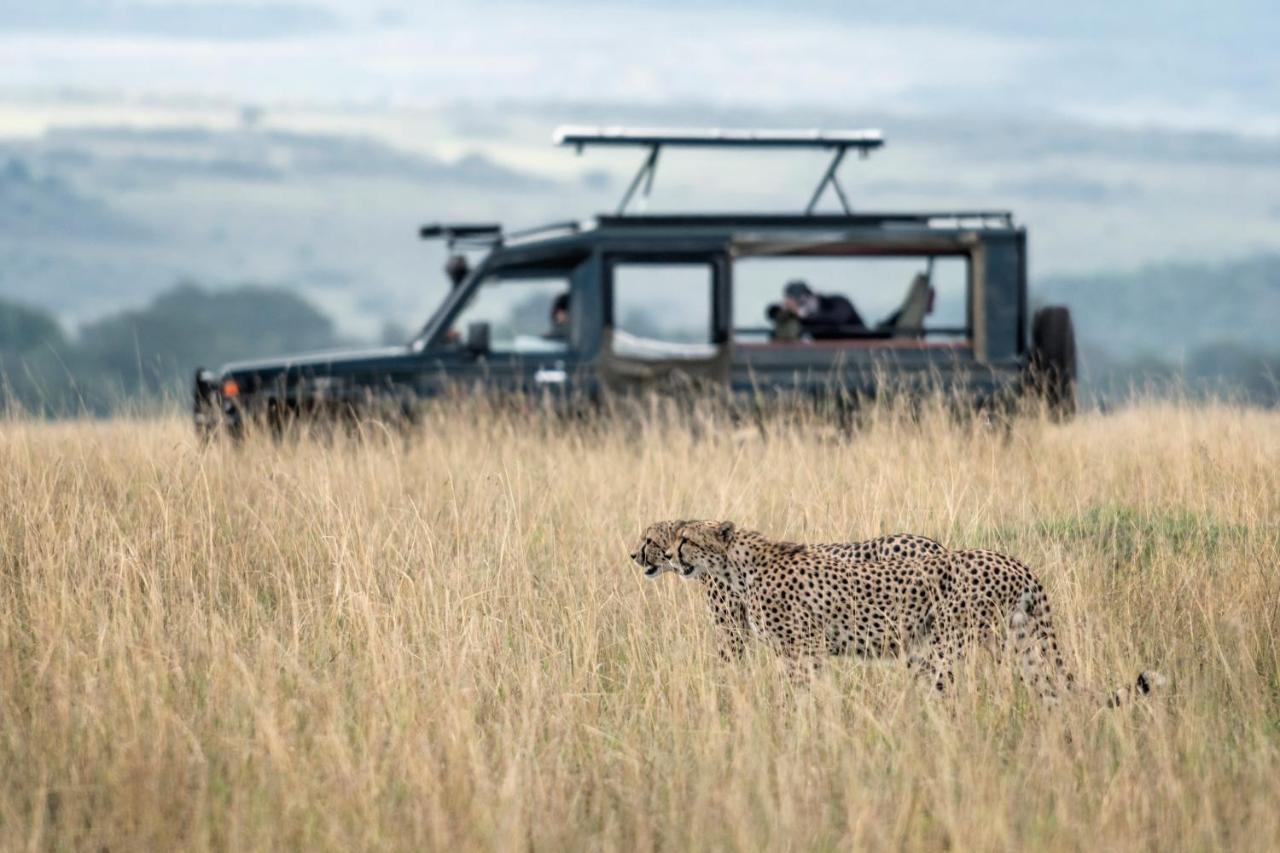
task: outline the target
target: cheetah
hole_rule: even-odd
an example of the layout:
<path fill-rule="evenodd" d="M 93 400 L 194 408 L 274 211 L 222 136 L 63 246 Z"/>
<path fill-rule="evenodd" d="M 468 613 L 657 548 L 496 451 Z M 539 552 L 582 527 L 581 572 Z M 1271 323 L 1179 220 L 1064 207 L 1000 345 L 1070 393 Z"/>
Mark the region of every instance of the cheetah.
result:
<path fill-rule="evenodd" d="M 728 585 L 716 577 L 705 575 L 700 578 L 705 587 L 707 603 L 713 619 L 718 657 L 726 662 L 741 658 L 745 651 L 745 639 L 748 633 L 745 599 L 731 591 Z M 946 555 L 947 549 L 931 538 L 912 534 L 894 534 L 863 541 L 815 545 L 811 547 L 845 562 L 858 563 L 897 558 L 903 559 Z M 643 569 L 645 578 L 655 579 L 667 571 L 677 571 L 676 566 L 666 556 L 666 552 L 674 543 L 677 530 L 690 521 L 657 521 L 645 529 L 640 543 L 629 557 Z"/>
<path fill-rule="evenodd" d="M 984 644 L 997 649 L 1006 640 L 1012 646 L 1021 676 L 1042 701 L 1051 706 L 1059 703 L 1058 685 L 1070 690 L 1073 683 L 1060 657 L 1044 590 L 1032 572 L 1018 561 L 985 551 L 965 551 L 854 563 L 812 546 L 771 540 L 759 532 L 738 530 L 732 522 L 694 521 L 678 527 L 674 544 L 663 554 L 686 578 L 714 578 L 743 603 L 747 630 L 783 655 L 795 680 L 818 666 L 821 656 L 851 654 L 863 659 L 906 657 L 908 669 L 943 693 L 953 681 L 952 663 L 972 645 Z M 1109 695 L 1106 704 L 1114 706 L 1165 683 L 1160 673 L 1142 672 L 1133 684 Z"/>

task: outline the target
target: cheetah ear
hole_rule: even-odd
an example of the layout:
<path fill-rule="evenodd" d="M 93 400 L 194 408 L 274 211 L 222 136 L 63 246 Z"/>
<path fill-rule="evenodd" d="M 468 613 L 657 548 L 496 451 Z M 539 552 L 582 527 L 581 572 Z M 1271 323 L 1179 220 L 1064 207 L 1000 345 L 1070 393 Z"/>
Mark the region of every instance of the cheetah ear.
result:
<path fill-rule="evenodd" d="M 726 544 L 731 542 L 735 528 L 733 521 L 724 521 L 719 524 L 716 530 L 716 533 L 719 539 Z"/>

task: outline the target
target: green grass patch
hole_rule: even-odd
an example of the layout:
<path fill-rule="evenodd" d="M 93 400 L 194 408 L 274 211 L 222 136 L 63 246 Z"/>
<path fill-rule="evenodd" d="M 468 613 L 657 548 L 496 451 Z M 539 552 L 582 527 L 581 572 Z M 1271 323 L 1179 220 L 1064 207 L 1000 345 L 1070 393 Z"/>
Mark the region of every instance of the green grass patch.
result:
<path fill-rule="evenodd" d="M 1244 541 L 1249 533 L 1244 526 L 1225 523 L 1210 516 L 1183 509 L 1149 512 L 1122 505 L 1099 505 L 1075 516 L 1039 521 L 1034 528 L 1039 536 L 1072 545 L 1086 547 L 1101 553 L 1117 568 L 1148 565 L 1158 552 L 1192 553 L 1201 557 L 1215 557 L 1232 544 Z"/>

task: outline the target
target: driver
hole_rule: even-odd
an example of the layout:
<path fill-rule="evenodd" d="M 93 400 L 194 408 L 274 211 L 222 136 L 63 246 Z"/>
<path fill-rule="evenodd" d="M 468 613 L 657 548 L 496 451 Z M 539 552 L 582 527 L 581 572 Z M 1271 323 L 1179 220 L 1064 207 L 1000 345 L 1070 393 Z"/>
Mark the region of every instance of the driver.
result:
<path fill-rule="evenodd" d="M 807 335 L 816 340 L 854 337 L 858 331 L 866 330 L 865 324 L 849 299 L 839 294 L 819 294 L 814 292 L 804 280 L 796 279 L 787 283 L 783 291 L 783 303 L 770 305 L 766 314 L 775 324 L 774 339 L 793 339 L 802 334 Z"/>
<path fill-rule="evenodd" d="M 567 290 L 555 297 L 551 305 L 549 318 L 550 324 L 548 331 L 543 335 L 543 339 L 550 340 L 567 341 L 569 336 L 570 306 L 570 294 Z"/>

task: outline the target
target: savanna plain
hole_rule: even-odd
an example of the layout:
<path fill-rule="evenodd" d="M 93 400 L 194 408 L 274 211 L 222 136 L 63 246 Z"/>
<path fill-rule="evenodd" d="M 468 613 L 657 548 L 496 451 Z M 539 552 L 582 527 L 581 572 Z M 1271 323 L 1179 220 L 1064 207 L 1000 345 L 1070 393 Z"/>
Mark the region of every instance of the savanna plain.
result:
<path fill-rule="evenodd" d="M 0 421 L 0 849 L 212 849 L 791 849 L 1276 849 L 1280 827 L 1280 414 L 1226 404 L 1139 400 L 1109 414 L 1085 413 L 1066 425 L 1028 417 L 1003 428 L 925 411 L 872 410 L 848 436 L 799 416 L 744 429 L 699 416 L 570 422 L 447 404 L 427 414 L 408 437 L 369 424 L 362 437 L 202 446 L 180 416 L 49 423 L 15 416 Z M 914 684 L 904 667 L 838 659 L 795 693 L 766 649 L 730 666 L 718 661 L 700 585 L 668 574 L 648 582 L 627 558 L 647 522 L 682 517 L 729 519 L 780 538 L 816 543 L 906 531 L 1019 556 L 1047 587 L 1065 656 L 1080 686 L 1058 711 L 1042 709 L 1009 669 L 982 652 L 968 657 L 949 696 L 936 699 Z M 1170 678 L 1165 691 L 1113 710 L 1100 697 L 1150 667 Z"/>

